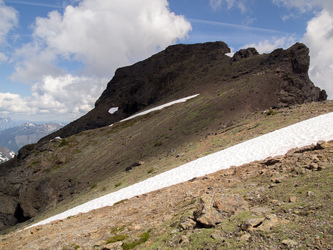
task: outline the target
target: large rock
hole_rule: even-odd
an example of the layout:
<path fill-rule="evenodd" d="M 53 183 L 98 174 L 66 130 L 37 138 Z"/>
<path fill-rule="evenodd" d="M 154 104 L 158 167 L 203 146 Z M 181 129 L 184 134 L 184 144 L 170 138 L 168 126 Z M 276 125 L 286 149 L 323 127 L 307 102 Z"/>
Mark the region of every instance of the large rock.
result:
<path fill-rule="evenodd" d="M 194 218 L 198 224 L 204 227 L 214 227 L 218 224 L 224 219 L 228 218 L 232 215 L 241 211 L 247 211 L 248 209 L 247 203 L 240 195 L 236 194 L 221 194 L 217 195 L 206 195 L 200 198 L 200 203 L 198 207 L 194 213 Z"/>

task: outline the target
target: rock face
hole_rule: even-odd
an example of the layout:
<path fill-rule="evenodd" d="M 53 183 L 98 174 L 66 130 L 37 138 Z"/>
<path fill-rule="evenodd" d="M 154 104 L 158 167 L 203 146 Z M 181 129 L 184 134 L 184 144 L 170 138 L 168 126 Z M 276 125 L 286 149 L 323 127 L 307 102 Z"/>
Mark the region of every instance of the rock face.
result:
<path fill-rule="evenodd" d="M 325 91 L 315 87 L 308 77 L 308 70 L 310 61 L 309 50 L 304 44 L 298 43 L 286 50 L 278 49 L 267 55 L 261 55 L 253 48 L 244 49 L 237 52 L 230 58 L 224 54 L 231 52 L 229 47 L 222 42 L 186 45 L 174 45 L 155 55 L 145 60 L 124 68 L 119 68 L 105 90 L 95 104 L 95 108 L 82 117 L 41 140 L 49 140 L 58 136 L 65 137 L 87 130 L 110 125 L 162 100 L 175 96 L 180 98 L 207 90 L 214 82 L 224 86 L 228 82 L 232 82 L 236 79 L 246 79 L 257 76 L 259 85 L 263 84 L 265 88 L 258 88 L 258 97 L 263 100 L 260 106 L 254 99 L 252 103 L 253 109 L 263 106 L 285 106 L 307 102 L 326 100 L 327 96 Z M 208 75 L 217 75 L 213 82 L 206 78 L 206 82 L 196 80 Z M 112 115 L 108 112 L 112 107 L 120 109 Z"/>

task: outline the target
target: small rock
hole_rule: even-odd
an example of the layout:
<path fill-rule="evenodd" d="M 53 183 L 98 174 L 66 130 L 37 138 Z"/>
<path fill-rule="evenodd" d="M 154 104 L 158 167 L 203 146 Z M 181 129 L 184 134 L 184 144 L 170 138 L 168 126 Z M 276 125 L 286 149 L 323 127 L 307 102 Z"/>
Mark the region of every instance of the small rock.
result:
<path fill-rule="evenodd" d="M 212 233 L 211 238 L 218 240 L 222 240 L 224 242 L 227 238 L 223 235 L 221 231 L 214 231 L 216 232 Z"/>
<path fill-rule="evenodd" d="M 282 178 L 273 178 L 272 177 L 271 182 L 276 183 L 281 183 L 282 182 Z"/>
<path fill-rule="evenodd" d="M 271 209 L 267 207 L 254 207 L 256 208 L 252 208 L 251 211 L 252 212 L 258 215 L 264 214 L 271 211 Z"/>
<path fill-rule="evenodd" d="M 312 191 L 308 191 L 307 194 L 307 196 L 313 196 L 314 194 L 314 192 Z"/>
<path fill-rule="evenodd" d="M 291 196 L 289 199 L 289 202 L 293 202 L 292 203 L 296 201 L 297 198 L 295 196 Z"/>
<path fill-rule="evenodd" d="M 182 235 L 181 238 L 180 243 L 189 243 L 190 242 L 188 238 L 186 237 L 188 236 Z"/>
<path fill-rule="evenodd" d="M 319 167 L 317 163 L 311 163 L 308 168 L 308 169 L 313 170 L 318 170 L 318 166 Z"/>
<path fill-rule="evenodd" d="M 119 241 L 117 242 L 111 243 L 106 245 L 101 249 L 105 250 L 122 250 L 123 248 L 122 249 L 123 242 Z"/>
<path fill-rule="evenodd" d="M 240 241 L 249 241 L 251 238 L 251 234 L 247 233 L 245 234 L 240 237 Z"/>
<path fill-rule="evenodd" d="M 189 218 L 186 219 L 186 220 L 180 223 L 180 227 L 184 230 L 190 229 L 195 227 L 196 223 L 193 219 Z"/>
<path fill-rule="evenodd" d="M 269 214 L 271 215 L 266 215 L 266 217 L 262 224 L 257 228 L 264 231 L 268 231 L 270 230 L 274 227 L 278 225 L 281 221 L 282 220 L 278 219 L 277 215 L 273 214 Z"/>
<path fill-rule="evenodd" d="M 262 218 L 255 218 L 247 219 L 242 223 L 241 228 L 241 229 L 245 231 L 246 230 L 252 230 L 262 224 L 265 219 L 266 218 L 260 217 Z"/>
<path fill-rule="evenodd" d="M 290 247 L 294 247 L 298 245 L 298 243 L 296 241 L 289 239 L 285 240 L 284 241 L 283 239 L 282 244 L 287 246 Z"/>
<path fill-rule="evenodd" d="M 329 143 L 328 143 L 325 141 L 321 140 L 320 142 L 319 140 L 316 146 L 316 150 L 317 149 L 319 150 L 324 149 L 329 147 Z"/>

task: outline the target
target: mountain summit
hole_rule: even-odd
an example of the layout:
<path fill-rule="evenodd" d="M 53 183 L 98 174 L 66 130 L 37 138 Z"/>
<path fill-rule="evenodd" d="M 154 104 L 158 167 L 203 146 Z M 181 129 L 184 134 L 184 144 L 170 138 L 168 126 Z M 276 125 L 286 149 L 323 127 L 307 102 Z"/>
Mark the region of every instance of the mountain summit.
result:
<path fill-rule="evenodd" d="M 309 50 L 305 45 L 297 43 L 287 50 L 278 49 L 269 54 L 260 55 L 254 48 L 240 50 L 231 57 L 225 55 L 231 51 L 224 42 L 187 45 L 175 45 L 143 61 L 130 66 L 118 69 L 92 110 L 84 116 L 48 136 L 43 138 L 36 144 L 24 146 L 15 158 L 0 165 L 0 230 L 39 216 L 44 212 L 57 208 L 67 209 L 84 201 L 135 183 L 205 155 L 236 144 L 240 142 L 296 122 L 294 118 L 287 119 L 288 109 L 281 115 L 271 116 L 278 113 L 277 108 L 291 107 L 291 105 L 321 101 L 327 98 L 326 92 L 313 85 L 308 76 L 309 60 Z M 130 120 L 122 121 L 138 112 L 190 96 L 196 96 L 187 101 Z M 318 114 L 307 109 L 302 111 L 304 119 Z M 263 123 L 264 119 L 269 119 L 269 126 Z"/>
<path fill-rule="evenodd" d="M 46 141 L 58 136 L 65 137 L 87 130 L 109 125 L 132 115 L 150 106 L 203 92 L 207 92 L 217 88 L 223 87 L 228 94 L 228 99 L 220 105 L 223 110 L 239 109 L 245 112 L 264 109 L 268 107 L 279 107 L 308 102 L 325 100 L 327 96 L 325 91 L 315 87 L 308 77 L 308 71 L 310 62 L 309 50 L 304 44 L 298 43 L 286 50 L 278 49 L 269 54 L 259 55 L 254 48 L 243 49 L 235 53 L 232 58 L 226 55 L 231 49 L 223 42 L 208 42 L 210 43 L 184 45 L 184 44 L 170 46 L 163 51 L 145 60 L 130 66 L 117 69 L 113 78 L 108 84 L 105 90 L 95 104 L 95 108 L 85 115 L 62 129 L 46 137 Z M 116 112 L 112 114 L 108 111 L 112 108 L 117 108 Z"/>

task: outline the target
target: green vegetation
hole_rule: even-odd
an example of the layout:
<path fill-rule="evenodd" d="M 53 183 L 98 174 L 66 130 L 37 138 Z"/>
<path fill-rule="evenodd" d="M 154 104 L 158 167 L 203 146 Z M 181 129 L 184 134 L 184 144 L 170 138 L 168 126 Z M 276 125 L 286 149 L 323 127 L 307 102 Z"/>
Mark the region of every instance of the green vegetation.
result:
<path fill-rule="evenodd" d="M 123 225 L 119 227 L 116 226 L 111 228 L 111 229 L 110 233 L 113 234 L 118 234 L 116 233 L 124 231 L 125 227 L 125 225 Z"/>
<path fill-rule="evenodd" d="M 115 188 L 116 188 L 122 185 L 122 182 L 118 182 L 115 184 Z"/>
<path fill-rule="evenodd" d="M 68 141 L 64 138 L 63 138 L 60 143 L 59 146 L 60 147 L 62 147 L 68 145 Z"/>
<path fill-rule="evenodd" d="M 277 114 L 277 111 L 276 111 L 272 109 L 271 109 L 265 113 L 267 116 L 272 116 Z"/>
<path fill-rule="evenodd" d="M 141 244 L 147 241 L 150 237 L 150 235 L 151 229 L 147 231 L 148 232 L 143 233 L 140 235 L 140 239 L 139 240 L 128 243 L 124 243 L 123 248 L 124 250 L 131 249 L 132 249 Z"/>
<path fill-rule="evenodd" d="M 119 234 L 121 235 L 116 235 L 110 238 L 106 241 L 106 244 L 114 243 L 115 242 L 122 241 L 128 237 L 128 235 L 124 234 Z"/>
<path fill-rule="evenodd" d="M 155 168 L 152 168 L 148 170 L 147 173 L 148 174 L 150 174 L 154 172 L 155 170 Z"/>

